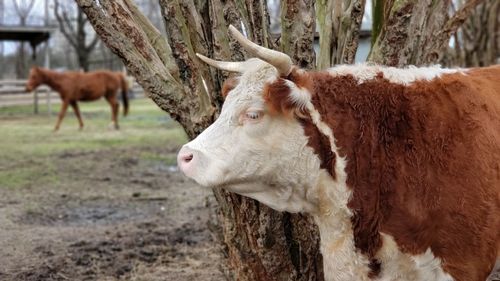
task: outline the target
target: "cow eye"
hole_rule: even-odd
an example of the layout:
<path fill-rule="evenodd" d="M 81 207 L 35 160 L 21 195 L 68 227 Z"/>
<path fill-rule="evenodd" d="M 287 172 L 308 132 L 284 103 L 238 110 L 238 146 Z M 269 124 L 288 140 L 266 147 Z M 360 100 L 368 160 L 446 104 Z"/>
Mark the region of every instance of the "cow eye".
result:
<path fill-rule="evenodd" d="M 255 121 L 259 120 L 262 116 L 263 115 L 261 111 L 247 111 L 245 114 L 246 119 L 250 121 Z"/>

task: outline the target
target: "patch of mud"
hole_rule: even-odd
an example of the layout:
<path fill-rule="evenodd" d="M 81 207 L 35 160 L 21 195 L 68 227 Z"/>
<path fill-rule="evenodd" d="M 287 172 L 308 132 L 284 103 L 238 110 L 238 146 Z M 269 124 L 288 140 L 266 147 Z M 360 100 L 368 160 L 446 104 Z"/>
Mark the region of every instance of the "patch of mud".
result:
<path fill-rule="evenodd" d="M 64 205 L 60 204 L 52 208 L 44 208 L 40 210 L 31 210 L 24 213 L 17 221 L 24 224 L 31 224 L 49 226 L 83 226 L 108 225 L 128 221 L 144 220 L 156 216 L 161 216 L 165 209 L 165 204 L 168 204 L 166 198 L 158 201 L 160 202 L 145 200 L 141 202 L 139 198 L 135 200 L 123 203 L 113 202 L 101 200 L 93 201 L 86 201 Z"/>
<path fill-rule="evenodd" d="M 209 190 L 202 188 L 187 180 L 172 166 L 163 161 L 142 157 L 149 154 L 173 157 L 178 148 L 131 148 L 122 150 L 116 149 L 93 151 L 76 151 L 58 154 L 50 158 L 57 172 L 57 182 L 36 184 L 19 191 L 3 190 L 1 203 L 0 222 L 0 275 L 0 281 L 65 280 L 126 280 L 137 281 L 184 280 L 224 280 L 225 262 L 220 246 L 215 240 L 208 226 L 214 223 L 215 201 Z M 27 166 L 38 165 L 36 160 Z"/>
<path fill-rule="evenodd" d="M 178 228 L 172 229 L 167 226 L 163 226 L 161 221 L 139 223 L 134 225 L 122 226 L 104 232 L 102 236 L 82 239 L 69 244 L 63 253 L 54 251 L 50 246 L 41 246 L 35 249 L 36 253 L 44 263 L 28 268 L 17 268 L 18 273 L 12 276 L 13 280 L 24 280 L 28 281 L 43 280 L 96 280 L 96 276 L 106 276 L 121 279 L 130 275 L 137 264 L 154 264 L 161 258 L 169 257 L 174 259 L 181 258 L 184 254 L 179 251 L 179 247 L 196 247 L 211 240 L 210 234 L 204 225 L 190 222 L 185 224 Z"/>

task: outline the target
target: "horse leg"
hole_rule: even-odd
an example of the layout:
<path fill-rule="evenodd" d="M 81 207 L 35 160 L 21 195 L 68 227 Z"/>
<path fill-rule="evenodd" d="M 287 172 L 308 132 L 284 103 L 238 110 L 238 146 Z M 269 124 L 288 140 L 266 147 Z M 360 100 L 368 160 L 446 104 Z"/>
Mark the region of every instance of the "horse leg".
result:
<path fill-rule="evenodd" d="M 110 96 L 112 97 L 107 97 L 107 100 L 110 105 L 112 114 L 112 123 L 114 126 L 114 128 L 118 130 L 119 128 L 118 122 L 117 118 L 118 114 L 119 105 L 117 101 L 115 96 Z"/>
<path fill-rule="evenodd" d="M 71 105 L 76 116 L 78 120 L 79 124 L 79 130 L 82 130 L 84 126 L 82 119 L 80 114 L 79 107 L 76 101 L 73 101 L 69 104 Z"/>
<path fill-rule="evenodd" d="M 64 100 L 63 99 L 61 109 L 58 115 L 58 119 L 55 126 L 54 131 L 55 132 L 59 130 L 60 126 L 61 123 L 65 115 L 68 105 L 68 101 Z"/>

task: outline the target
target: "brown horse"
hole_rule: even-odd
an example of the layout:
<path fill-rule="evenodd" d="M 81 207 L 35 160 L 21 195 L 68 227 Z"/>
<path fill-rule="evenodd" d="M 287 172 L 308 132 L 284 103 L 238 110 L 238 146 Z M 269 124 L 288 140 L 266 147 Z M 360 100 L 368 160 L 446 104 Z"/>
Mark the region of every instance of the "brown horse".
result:
<path fill-rule="evenodd" d="M 26 87 L 26 91 L 30 92 L 37 88 L 39 85 L 46 84 L 59 94 L 62 101 L 62 105 L 54 131 L 58 130 L 67 110 L 68 105 L 71 105 L 79 122 L 80 131 L 83 127 L 83 123 L 77 102 L 80 101 L 94 101 L 104 96 L 111 106 L 112 118 L 112 123 L 115 129 L 119 128 L 117 117 L 118 114 L 119 104 L 117 97 L 118 90 L 121 88 L 123 104 L 124 104 L 124 117 L 128 112 L 127 84 L 123 74 L 118 72 L 104 71 L 96 71 L 87 73 L 70 71 L 66 72 L 57 72 L 35 66 L 30 71 L 29 78 Z"/>

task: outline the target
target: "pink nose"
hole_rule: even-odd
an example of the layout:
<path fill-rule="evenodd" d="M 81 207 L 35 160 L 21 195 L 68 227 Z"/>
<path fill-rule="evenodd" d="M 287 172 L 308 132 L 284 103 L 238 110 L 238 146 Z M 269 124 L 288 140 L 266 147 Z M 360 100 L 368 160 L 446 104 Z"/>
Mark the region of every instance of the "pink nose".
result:
<path fill-rule="evenodd" d="M 177 158 L 177 162 L 180 169 L 180 170 L 186 174 L 192 165 L 194 157 L 194 154 L 192 150 L 186 147 L 183 147 L 179 152 Z"/>

